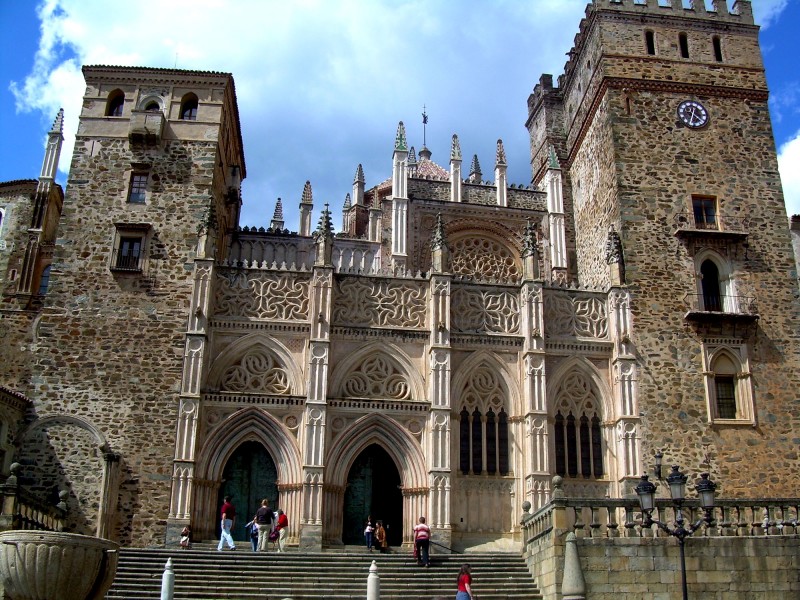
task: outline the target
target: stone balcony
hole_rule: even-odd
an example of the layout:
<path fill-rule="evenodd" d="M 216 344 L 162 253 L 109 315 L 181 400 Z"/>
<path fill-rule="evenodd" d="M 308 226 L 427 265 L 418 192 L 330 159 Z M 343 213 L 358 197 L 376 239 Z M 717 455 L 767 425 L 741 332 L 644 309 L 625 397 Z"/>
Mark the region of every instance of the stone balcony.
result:
<path fill-rule="evenodd" d="M 131 143 L 137 143 L 149 145 L 158 145 L 161 143 L 165 122 L 164 114 L 160 111 L 150 111 L 132 110 L 128 136 Z"/>

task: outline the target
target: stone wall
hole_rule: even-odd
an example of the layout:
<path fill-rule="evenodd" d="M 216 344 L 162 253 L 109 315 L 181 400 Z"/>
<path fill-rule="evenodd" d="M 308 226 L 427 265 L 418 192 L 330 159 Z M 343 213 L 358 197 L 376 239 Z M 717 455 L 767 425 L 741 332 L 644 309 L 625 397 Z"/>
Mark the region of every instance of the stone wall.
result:
<path fill-rule="evenodd" d="M 800 596 L 800 582 L 797 575 L 800 562 L 800 537 L 688 538 L 685 545 L 686 557 L 687 585 L 690 596 L 717 600 L 786 599 Z M 578 550 L 587 586 L 587 598 L 594 600 L 640 600 L 645 597 L 654 600 L 679 600 L 681 596 L 681 576 L 679 550 L 676 539 L 646 538 L 618 539 L 578 539 Z"/>

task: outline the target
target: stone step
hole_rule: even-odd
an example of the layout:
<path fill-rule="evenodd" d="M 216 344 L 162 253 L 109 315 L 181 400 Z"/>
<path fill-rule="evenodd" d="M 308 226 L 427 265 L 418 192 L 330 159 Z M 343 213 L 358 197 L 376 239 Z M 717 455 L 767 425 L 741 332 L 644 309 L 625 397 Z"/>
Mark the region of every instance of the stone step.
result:
<path fill-rule="evenodd" d="M 286 553 L 253 553 L 250 549 L 233 551 L 199 550 L 195 548 L 190 550 L 140 549 L 125 549 L 120 552 L 120 562 L 115 582 L 107 596 L 109 600 L 159 599 L 161 579 L 167 559 L 172 559 L 175 576 L 175 599 L 201 598 L 207 600 L 227 599 L 294 600 L 365 598 L 370 565 L 374 559 L 381 579 L 381 600 L 449 598 L 454 596 L 455 580 L 462 562 L 471 562 L 476 594 L 483 600 L 499 600 L 503 598 L 530 600 L 542 598 L 520 554 L 504 554 L 434 555 L 431 568 L 418 567 L 411 554 L 371 554 L 362 549 L 358 552 Z"/>

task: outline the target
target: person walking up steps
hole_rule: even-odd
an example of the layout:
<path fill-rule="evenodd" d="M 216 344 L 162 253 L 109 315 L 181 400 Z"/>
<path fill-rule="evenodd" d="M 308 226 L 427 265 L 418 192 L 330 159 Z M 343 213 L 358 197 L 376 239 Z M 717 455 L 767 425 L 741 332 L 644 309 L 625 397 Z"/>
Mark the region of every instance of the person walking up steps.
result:
<path fill-rule="evenodd" d="M 424 516 L 420 516 L 418 524 L 414 528 L 414 536 L 417 560 L 417 564 L 421 566 L 430 567 L 429 552 L 429 547 L 431 531 L 429 526 L 426 524 L 426 520 Z"/>
<path fill-rule="evenodd" d="M 236 513 L 231 496 L 225 496 L 221 511 L 221 535 L 217 550 L 222 551 L 224 543 L 227 543 L 231 550 L 235 550 L 236 548 L 231 532 L 235 522 Z"/>
<path fill-rule="evenodd" d="M 278 512 L 278 518 L 276 528 L 279 532 L 278 545 L 278 552 L 285 552 L 285 539 L 287 535 L 288 521 L 288 517 L 285 515 L 283 510 L 279 509 Z"/>
<path fill-rule="evenodd" d="M 459 573 L 457 581 L 457 590 L 456 600 L 476 600 L 471 588 L 472 580 L 470 572 L 470 565 L 465 563 L 462 566 Z"/>
<path fill-rule="evenodd" d="M 258 551 L 262 552 L 268 551 L 269 535 L 273 528 L 274 515 L 269 505 L 268 499 L 264 498 L 254 518 L 255 522 L 258 526 Z"/>

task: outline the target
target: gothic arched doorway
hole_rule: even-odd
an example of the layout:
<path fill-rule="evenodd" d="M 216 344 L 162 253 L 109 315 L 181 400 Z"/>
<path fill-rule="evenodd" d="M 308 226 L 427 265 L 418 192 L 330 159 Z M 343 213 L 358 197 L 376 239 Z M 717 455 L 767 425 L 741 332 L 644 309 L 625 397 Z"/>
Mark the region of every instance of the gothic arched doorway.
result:
<path fill-rule="evenodd" d="M 396 465 L 387 452 L 379 444 L 372 444 L 360 453 L 353 463 L 348 474 L 344 502 L 344 506 L 342 540 L 344 544 L 364 544 L 364 526 L 367 516 L 371 515 L 374 520 L 382 520 L 387 529 L 389 544 L 396 546 L 402 544 L 403 499 L 400 487 L 401 479 Z"/>
<path fill-rule="evenodd" d="M 269 499 L 271 508 L 277 509 L 278 496 L 276 467 L 272 458 L 265 448 L 258 442 L 249 441 L 241 444 L 231 456 L 225 466 L 216 511 L 221 506 L 224 496 L 230 495 L 237 512 L 237 517 L 232 533 L 235 541 L 248 541 L 245 526 L 260 505 L 261 500 L 265 498 Z M 218 536 L 220 532 L 219 518 L 216 518 Z"/>

